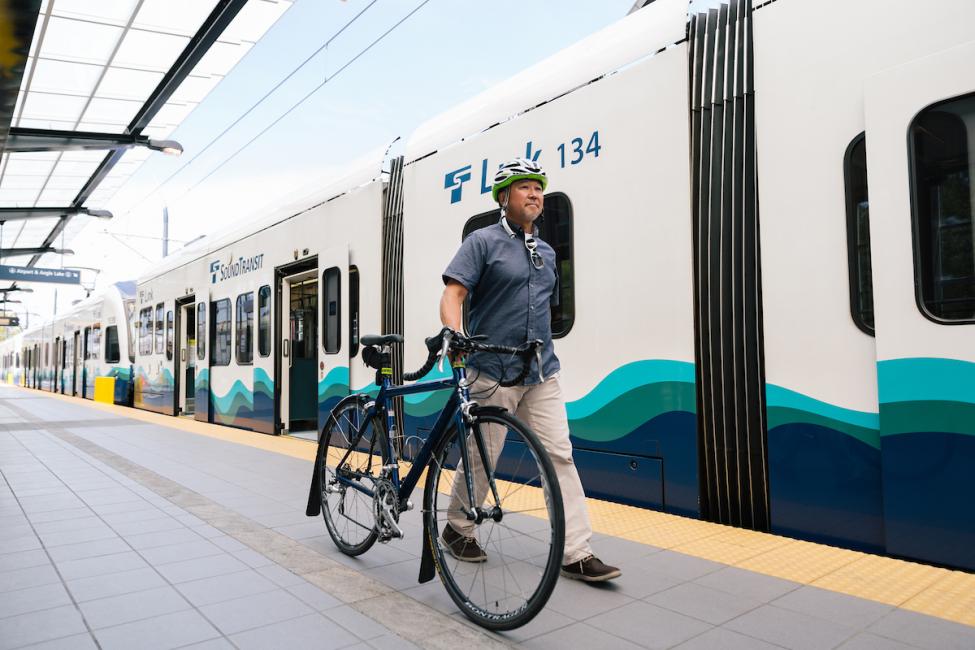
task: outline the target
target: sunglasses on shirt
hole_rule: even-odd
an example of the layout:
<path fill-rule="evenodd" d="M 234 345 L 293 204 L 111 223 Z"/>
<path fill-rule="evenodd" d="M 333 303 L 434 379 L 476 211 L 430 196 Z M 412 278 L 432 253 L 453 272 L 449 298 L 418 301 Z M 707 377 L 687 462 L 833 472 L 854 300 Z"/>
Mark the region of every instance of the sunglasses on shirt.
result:
<path fill-rule="evenodd" d="M 526 235 L 525 240 L 525 246 L 529 253 L 531 262 L 535 269 L 541 270 L 540 269 L 544 268 L 544 260 L 541 255 L 537 250 L 537 243 L 533 236 Z"/>

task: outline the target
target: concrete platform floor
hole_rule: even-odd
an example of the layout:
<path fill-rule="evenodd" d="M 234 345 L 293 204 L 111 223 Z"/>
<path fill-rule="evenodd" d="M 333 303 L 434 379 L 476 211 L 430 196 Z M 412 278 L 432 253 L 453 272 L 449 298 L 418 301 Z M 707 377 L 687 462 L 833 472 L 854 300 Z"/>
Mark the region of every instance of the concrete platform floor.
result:
<path fill-rule="evenodd" d="M 407 539 L 375 547 L 360 558 L 348 558 L 335 549 L 320 520 L 303 516 L 314 444 L 298 439 L 272 437 L 15 388 L 0 387 L 0 648 L 459 648 L 518 646 L 533 648 L 975 648 L 975 576 L 699 522 L 592 500 L 596 552 L 625 571 L 618 581 L 595 587 L 561 579 L 547 608 L 533 623 L 511 633 L 490 634 L 470 624 L 455 608 L 438 580 L 419 586 L 420 516 L 415 512 L 404 515 Z"/>

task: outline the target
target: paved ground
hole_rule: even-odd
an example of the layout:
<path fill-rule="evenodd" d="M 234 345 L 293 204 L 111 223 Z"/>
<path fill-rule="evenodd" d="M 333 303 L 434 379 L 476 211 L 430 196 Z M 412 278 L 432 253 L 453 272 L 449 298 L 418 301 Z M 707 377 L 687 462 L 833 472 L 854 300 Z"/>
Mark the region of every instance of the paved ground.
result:
<path fill-rule="evenodd" d="M 377 547 L 356 560 L 336 552 L 320 520 L 303 516 L 311 463 L 296 457 L 95 410 L 86 404 L 5 387 L 0 394 L 0 648 L 232 648 L 465 648 L 518 645 L 530 648 L 580 647 L 591 648 L 975 648 L 975 628 L 649 546 L 601 535 L 593 541 L 598 553 L 624 568 L 623 578 L 600 588 L 562 580 L 545 611 L 530 625 L 505 635 L 484 634 L 459 615 L 438 581 L 418 586 L 419 514 L 406 514 L 406 540 Z"/>

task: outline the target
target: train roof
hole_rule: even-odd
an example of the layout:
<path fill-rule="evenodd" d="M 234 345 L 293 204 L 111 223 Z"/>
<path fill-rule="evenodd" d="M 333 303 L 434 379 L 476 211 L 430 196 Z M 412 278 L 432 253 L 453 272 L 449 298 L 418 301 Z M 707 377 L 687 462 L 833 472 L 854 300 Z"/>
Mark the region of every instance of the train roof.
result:
<path fill-rule="evenodd" d="M 113 292 L 117 292 L 121 300 L 135 298 L 135 283 L 131 281 L 120 281 L 111 284 L 87 297 L 73 304 L 65 310 L 44 320 L 39 324 L 23 330 L 22 334 L 30 334 L 52 325 L 57 321 L 64 318 L 104 300 L 106 296 Z"/>
<path fill-rule="evenodd" d="M 688 0 L 657 0 L 652 3 L 470 99 L 424 123 L 416 129 L 406 144 L 405 161 L 413 162 L 497 125 L 686 38 Z M 517 57 L 517 45 L 504 49 L 504 56 Z"/>
<path fill-rule="evenodd" d="M 156 277 L 191 262 L 210 255 L 226 246 L 295 216 L 380 178 L 385 154 L 388 146 L 370 152 L 347 165 L 345 173 L 337 177 L 310 184 L 296 194 L 299 198 L 284 204 L 270 204 L 243 218 L 241 222 L 227 226 L 170 256 L 138 277 L 139 283 Z"/>

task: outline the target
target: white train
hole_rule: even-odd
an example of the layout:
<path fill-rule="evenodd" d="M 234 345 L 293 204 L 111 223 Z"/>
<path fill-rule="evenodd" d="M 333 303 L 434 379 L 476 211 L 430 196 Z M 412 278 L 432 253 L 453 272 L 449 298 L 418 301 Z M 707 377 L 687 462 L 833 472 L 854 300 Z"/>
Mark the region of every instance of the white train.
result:
<path fill-rule="evenodd" d="M 892 3 L 879 0 L 738 0 L 688 20 L 686 0 L 660 0 L 418 128 L 382 174 L 378 158 L 339 183 L 168 260 L 138 281 L 134 406 L 272 433 L 317 428 L 340 396 L 371 386 L 374 374 L 358 358 L 359 333 L 402 332 L 407 340 L 395 370 L 419 366 L 425 354 L 422 339 L 437 330 L 441 274 L 466 232 L 498 223 L 488 186 L 498 162 L 516 156 L 536 158 L 551 176 L 541 235 L 558 253 L 561 301 L 552 318 L 578 467 L 589 494 L 721 522 L 971 569 L 975 568 L 975 497 L 969 476 L 975 467 L 975 245 L 972 214 L 975 131 L 975 6 L 967 0 Z M 405 401 L 400 413 L 407 435 L 423 435 L 444 397 L 436 394 Z"/>
<path fill-rule="evenodd" d="M 0 342 L 0 368 L 4 382 L 43 390 L 93 399 L 96 377 L 114 377 L 114 402 L 121 405 L 131 404 L 131 369 L 136 357 L 130 343 L 132 319 L 135 302 L 135 282 L 118 282 L 99 294 L 80 302 L 48 322 Z"/>

